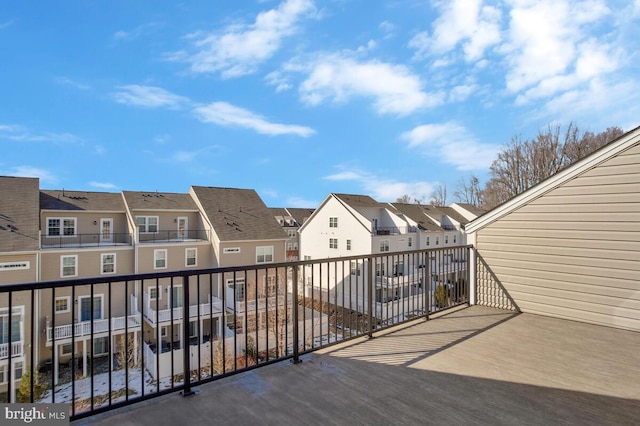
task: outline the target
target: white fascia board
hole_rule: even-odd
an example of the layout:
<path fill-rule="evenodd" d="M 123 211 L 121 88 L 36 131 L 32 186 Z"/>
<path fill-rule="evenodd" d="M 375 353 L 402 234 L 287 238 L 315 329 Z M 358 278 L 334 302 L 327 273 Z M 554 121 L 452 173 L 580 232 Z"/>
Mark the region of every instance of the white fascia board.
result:
<path fill-rule="evenodd" d="M 595 167 L 601 163 L 626 150 L 640 142 L 640 127 L 638 127 L 622 136 L 616 141 L 612 142 L 588 156 L 559 172 L 497 207 L 468 224 L 465 228 L 467 234 L 475 232 L 520 207 L 538 198 L 556 188 L 565 182 Z"/>

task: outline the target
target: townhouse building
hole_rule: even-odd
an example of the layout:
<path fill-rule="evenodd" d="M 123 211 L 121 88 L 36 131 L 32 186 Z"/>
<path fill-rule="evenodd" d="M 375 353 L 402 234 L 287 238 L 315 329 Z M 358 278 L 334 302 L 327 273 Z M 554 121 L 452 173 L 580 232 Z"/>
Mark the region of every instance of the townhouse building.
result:
<path fill-rule="evenodd" d="M 286 261 L 294 261 L 299 260 L 299 241 L 298 230 L 303 223 L 310 217 L 314 210 L 315 209 L 299 208 L 269 208 L 278 223 L 287 233 L 286 252 Z"/>
<path fill-rule="evenodd" d="M 39 181 L 35 178 L 0 177 L 0 185 L 2 192 L 0 199 L 0 283 L 18 283 L 33 282 L 37 280 L 39 264 Z M 0 299 L 0 400 L 6 402 L 15 401 L 15 384 L 20 382 L 23 373 L 32 364 L 31 352 L 25 343 L 31 339 L 30 331 L 34 326 L 30 303 L 26 303 L 28 295 L 18 292 L 9 294 L 4 293 Z M 7 395 L 9 381 L 13 383 L 11 395 Z"/>
<path fill-rule="evenodd" d="M 451 285 L 465 275 L 463 250 L 454 248 L 465 244 L 463 225 L 469 220 L 452 208 L 396 203 L 381 203 L 365 195 L 341 194 L 329 194 L 299 231 L 301 256 L 306 260 L 318 260 L 328 258 L 371 255 L 372 265 L 360 260 L 350 260 L 349 265 L 340 271 L 333 270 L 323 271 L 321 263 L 316 265 L 305 273 L 305 290 L 312 294 L 318 293 L 326 298 L 333 298 L 337 303 L 364 309 L 368 302 L 368 295 L 363 289 L 369 266 L 375 279 L 374 308 L 379 312 L 404 302 L 421 310 L 425 292 L 430 287 L 432 292 L 438 284 Z M 318 288 L 313 277 L 321 278 L 322 274 L 333 276 L 334 287 L 328 288 Z M 416 250 L 446 248 L 451 250 L 435 252 L 428 257 L 409 252 Z"/>

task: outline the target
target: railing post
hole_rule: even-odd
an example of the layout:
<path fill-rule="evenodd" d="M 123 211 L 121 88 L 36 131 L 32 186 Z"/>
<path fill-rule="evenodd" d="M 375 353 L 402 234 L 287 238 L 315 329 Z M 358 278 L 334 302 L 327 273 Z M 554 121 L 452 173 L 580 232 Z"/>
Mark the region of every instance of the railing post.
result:
<path fill-rule="evenodd" d="M 298 278 L 298 266 L 293 266 L 292 269 L 293 293 L 292 297 L 293 335 L 293 363 L 296 364 L 301 362 L 299 355 L 299 321 Z"/>
<path fill-rule="evenodd" d="M 373 285 L 374 281 L 373 274 L 374 269 L 373 266 L 374 256 L 369 256 L 368 275 L 368 319 L 368 337 L 369 339 L 373 338 L 373 321 L 374 317 L 373 312 Z"/>
<path fill-rule="evenodd" d="M 183 310 L 182 314 L 183 322 L 183 367 L 184 385 L 183 396 L 188 396 L 194 394 L 194 393 L 191 389 L 190 370 L 191 372 L 190 363 L 190 358 L 189 325 L 189 308 L 190 304 L 189 291 L 189 274 L 183 274 Z"/>

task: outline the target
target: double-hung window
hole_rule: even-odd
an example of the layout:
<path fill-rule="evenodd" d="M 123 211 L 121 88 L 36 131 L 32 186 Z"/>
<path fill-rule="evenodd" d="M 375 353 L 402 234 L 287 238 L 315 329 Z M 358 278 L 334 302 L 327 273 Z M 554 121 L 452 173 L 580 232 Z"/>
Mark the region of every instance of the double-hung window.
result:
<path fill-rule="evenodd" d="M 74 277 L 78 275 L 77 267 L 77 263 L 78 255 L 65 255 L 61 257 L 61 277 Z"/>
<path fill-rule="evenodd" d="M 260 247 L 256 247 L 256 263 L 269 263 L 273 262 L 273 255 L 274 247 L 272 246 L 258 246 Z"/>
<path fill-rule="evenodd" d="M 47 218 L 47 236 L 72 236 L 76 235 L 76 218 Z"/>
<path fill-rule="evenodd" d="M 101 274 L 112 274 L 116 273 L 116 253 L 108 253 L 106 254 L 101 254 Z"/>
<path fill-rule="evenodd" d="M 185 266 L 189 267 L 190 266 L 197 266 L 197 248 L 186 248 L 185 251 Z"/>
<path fill-rule="evenodd" d="M 329 220 L 329 227 L 332 228 L 337 228 L 338 226 L 338 218 L 336 217 L 330 217 Z"/>
<path fill-rule="evenodd" d="M 389 240 L 381 240 L 380 243 L 380 252 L 389 252 Z"/>
<path fill-rule="evenodd" d="M 336 238 L 330 238 L 329 241 L 329 248 L 332 249 L 337 249 L 338 247 L 338 239 Z"/>
<path fill-rule="evenodd" d="M 140 233 L 157 233 L 159 229 L 158 227 L 159 223 L 159 216 L 136 216 L 136 223 Z"/>
<path fill-rule="evenodd" d="M 155 250 L 154 251 L 154 269 L 163 269 L 167 268 L 167 250 L 165 249 L 157 249 Z"/>

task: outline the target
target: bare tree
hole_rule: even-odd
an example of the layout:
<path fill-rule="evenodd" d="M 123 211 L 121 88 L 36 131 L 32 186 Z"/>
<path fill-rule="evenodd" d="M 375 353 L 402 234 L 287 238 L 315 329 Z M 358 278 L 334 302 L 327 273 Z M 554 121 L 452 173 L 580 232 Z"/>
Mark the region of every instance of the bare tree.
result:
<path fill-rule="evenodd" d="M 464 177 L 460 178 L 455 191 L 454 196 L 458 202 L 469 204 L 479 207 L 482 201 L 483 192 L 480 186 L 479 179 L 475 175 L 471 175 L 468 179 Z"/>
<path fill-rule="evenodd" d="M 404 203 L 406 204 L 411 203 L 411 196 L 407 194 L 405 194 L 402 196 L 397 198 L 396 201 L 398 203 Z"/>
<path fill-rule="evenodd" d="M 443 207 L 447 205 L 447 189 L 446 185 L 439 184 L 435 189 L 432 194 L 430 203 L 436 206 Z"/>
<path fill-rule="evenodd" d="M 491 178 L 487 181 L 483 190 L 482 207 L 490 209 L 523 192 L 534 185 L 549 177 L 601 147 L 622 134 L 622 129 L 615 127 L 611 127 L 600 133 L 585 132 L 581 134 L 577 126 L 572 122 L 564 130 L 560 124 L 554 125 L 548 125 L 546 130 L 541 130 L 535 138 L 530 140 L 524 140 L 519 136 L 514 136 L 506 147 L 499 154 L 490 167 Z"/>

